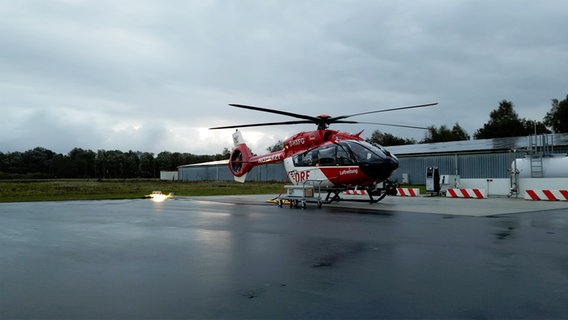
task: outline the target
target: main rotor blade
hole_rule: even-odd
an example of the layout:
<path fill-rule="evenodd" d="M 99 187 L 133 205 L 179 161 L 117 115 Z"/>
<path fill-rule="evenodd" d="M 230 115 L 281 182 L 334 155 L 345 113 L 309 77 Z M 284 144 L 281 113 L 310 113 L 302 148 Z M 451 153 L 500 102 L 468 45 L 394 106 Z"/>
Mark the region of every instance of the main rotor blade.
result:
<path fill-rule="evenodd" d="M 347 120 L 336 120 L 338 121 L 333 121 L 334 124 L 337 123 L 349 124 L 353 124 L 362 123 L 362 122 Z"/>
<path fill-rule="evenodd" d="M 229 104 L 230 106 L 252 110 L 265 112 L 278 114 L 297 118 L 302 119 L 309 120 L 313 122 L 317 122 L 318 118 L 306 115 L 299 114 L 283 111 L 278 110 L 259 107 L 246 105 L 236 104 Z"/>
<path fill-rule="evenodd" d="M 363 115 L 377 113 L 394 111 L 401 110 L 409 109 L 426 107 L 433 106 L 437 105 L 439 103 L 428 103 L 430 104 L 425 104 L 409 106 L 400 107 L 385 109 L 373 111 L 359 113 L 347 115 L 336 117 L 330 119 L 331 122 L 337 122 L 336 120 L 344 119 L 350 117 Z"/>
<path fill-rule="evenodd" d="M 357 123 L 409 128 L 420 129 L 428 129 L 428 128 L 413 126 L 379 123 L 351 121 L 341 120 L 351 117 L 376 113 L 386 112 L 409 109 L 419 108 L 433 106 L 437 105 L 438 103 L 425 104 L 399 107 L 378 110 L 334 117 L 322 116 L 316 117 L 279 110 L 240 104 L 229 104 L 230 106 L 257 111 L 272 113 L 296 118 L 305 120 L 277 122 L 260 123 L 224 126 L 208 128 L 212 130 L 250 127 L 283 125 L 304 124 L 312 123 L 317 125 L 319 130 L 326 129 L 330 124 L 334 123 L 357 124 Z"/>
<path fill-rule="evenodd" d="M 384 123 L 366 122 L 355 122 L 357 123 L 364 124 L 368 124 L 384 126 L 399 127 L 406 128 L 419 129 L 428 130 L 428 128 L 427 127 L 423 127 L 406 125 L 390 124 Z M 335 123 L 339 122 L 341 121 L 338 121 Z"/>
<path fill-rule="evenodd" d="M 211 130 L 223 129 L 240 128 L 248 127 L 269 126 L 283 125 L 302 124 L 310 124 L 314 123 L 312 121 L 302 120 L 298 120 L 296 121 L 274 122 L 264 123 L 248 124 L 238 125 L 224 126 L 208 128 Z"/>

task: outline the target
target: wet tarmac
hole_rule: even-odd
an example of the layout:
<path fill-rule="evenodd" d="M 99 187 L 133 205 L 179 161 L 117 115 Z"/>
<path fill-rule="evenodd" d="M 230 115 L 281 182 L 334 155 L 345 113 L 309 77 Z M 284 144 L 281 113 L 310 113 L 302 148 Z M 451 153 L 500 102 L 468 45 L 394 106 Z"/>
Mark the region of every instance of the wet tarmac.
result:
<path fill-rule="evenodd" d="M 211 198 L 173 198 L 159 204 L 148 200 L 84 201 L 0 204 L 0 318 L 162 318 L 283 318 L 287 319 L 310 318 L 568 318 L 568 204 L 506 199 L 481 200 L 425 198 L 389 198 L 378 204 L 350 204 L 299 209 L 279 208 L 263 201 L 267 196 Z"/>

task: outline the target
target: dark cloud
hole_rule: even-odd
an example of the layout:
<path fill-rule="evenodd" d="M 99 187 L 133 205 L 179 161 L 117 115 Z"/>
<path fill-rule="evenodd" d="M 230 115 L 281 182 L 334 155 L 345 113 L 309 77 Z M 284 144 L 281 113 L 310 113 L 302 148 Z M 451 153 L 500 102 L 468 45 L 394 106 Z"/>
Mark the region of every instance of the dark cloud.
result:
<path fill-rule="evenodd" d="M 3 49 L 0 53 L 0 151 L 12 151 L 44 146 L 65 153 L 74 147 L 149 151 L 155 153 L 165 150 L 198 153 L 216 153 L 231 145 L 230 130 L 210 132 L 205 128 L 225 124 L 286 120 L 279 116 L 229 108 L 227 103 L 243 103 L 277 108 L 299 113 L 340 115 L 397 106 L 438 101 L 438 108 L 383 114 L 360 120 L 424 126 L 460 123 L 471 135 L 488 120 L 489 113 L 503 99 L 512 100 L 520 116 L 540 121 L 550 108 L 551 98 L 562 98 L 568 93 L 564 80 L 568 65 L 568 22 L 563 17 L 568 5 L 560 1 L 539 3 L 527 1 L 426 1 L 400 2 L 372 1 L 343 2 L 327 1 L 292 2 L 288 1 L 216 1 L 162 2 L 160 1 L 86 1 L 19 1 L 0 4 L 0 44 Z M 310 126 L 242 129 L 259 151 L 299 130 L 311 130 Z M 419 131 L 356 125 L 336 127 L 342 130 L 371 132 L 380 129 L 400 136 L 421 139 L 424 133 Z"/>

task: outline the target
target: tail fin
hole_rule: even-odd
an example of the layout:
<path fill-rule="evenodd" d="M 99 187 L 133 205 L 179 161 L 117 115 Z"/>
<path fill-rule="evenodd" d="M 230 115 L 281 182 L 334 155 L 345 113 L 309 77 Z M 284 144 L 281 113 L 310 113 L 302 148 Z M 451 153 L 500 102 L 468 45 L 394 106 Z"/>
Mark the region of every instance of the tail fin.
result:
<path fill-rule="evenodd" d="M 233 134 L 232 136 L 233 138 L 234 147 L 236 147 L 241 144 L 246 144 L 246 143 L 240 131 L 236 130 Z"/>
<path fill-rule="evenodd" d="M 246 144 L 239 130 L 237 130 L 233 135 L 234 148 L 231 153 L 229 161 L 229 168 L 232 174 L 234 175 L 235 181 L 245 183 L 246 175 L 253 167 L 250 161 L 252 157 L 251 151 Z"/>

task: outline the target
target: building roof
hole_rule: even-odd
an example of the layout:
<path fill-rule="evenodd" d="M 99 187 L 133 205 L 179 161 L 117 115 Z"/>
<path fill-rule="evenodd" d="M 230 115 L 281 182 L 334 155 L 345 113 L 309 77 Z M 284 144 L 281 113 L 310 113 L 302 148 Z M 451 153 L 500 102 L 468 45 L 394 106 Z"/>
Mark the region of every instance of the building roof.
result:
<path fill-rule="evenodd" d="M 396 155 L 412 155 L 426 154 L 457 153 L 482 152 L 506 151 L 514 149 L 519 150 L 527 150 L 530 146 L 530 136 L 523 136 L 519 137 L 501 138 L 488 139 L 470 140 L 422 144 L 391 146 L 385 148 Z M 552 145 L 554 148 L 561 147 L 565 150 L 568 146 L 568 134 L 546 134 L 548 135 L 532 136 L 533 142 L 539 147 L 546 145 Z"/>
<path fill-rule="evenodd" d="M 202 163 L 188 164 L 179 166 L 178 168 L 197 167 L 210 166 L 214 166 L 227 165 L 229 160 L 227 158 L 226 160 L 222 160 L 206 162 Z"/>

